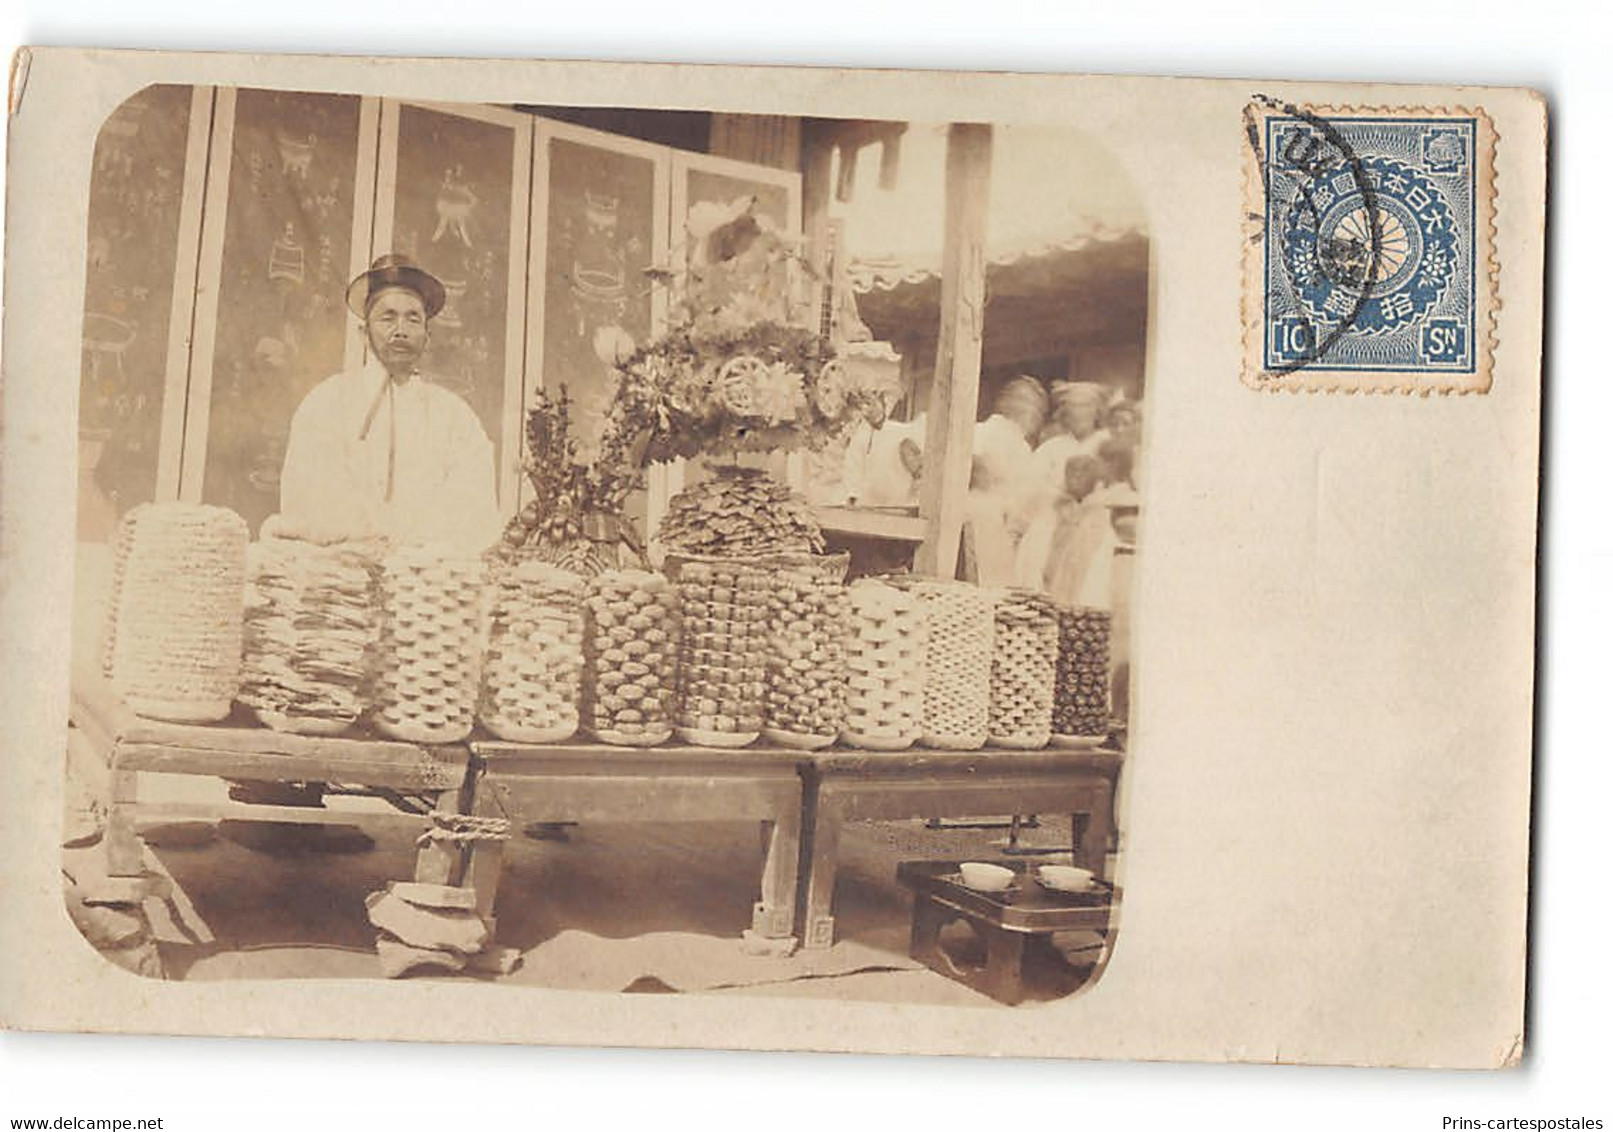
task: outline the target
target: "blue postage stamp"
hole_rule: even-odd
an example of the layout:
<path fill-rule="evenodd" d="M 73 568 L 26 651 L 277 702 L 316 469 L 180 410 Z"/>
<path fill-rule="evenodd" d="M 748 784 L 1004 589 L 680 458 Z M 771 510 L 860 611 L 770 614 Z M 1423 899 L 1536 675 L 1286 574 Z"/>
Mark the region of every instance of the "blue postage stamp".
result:
<path fill-rule="evenodd" d="M 1493 249 L 1493 130 L 1481 110 L 1317 110 L 1261 99 L 1248 109 L 1245 123 L 1254 162 L 1248 184 L 1250 236 L 1245 274 L 1246 382 L 1267 388 L 1433 391 L 1481 391 L 1488 388 L 1496 282 Z"/>

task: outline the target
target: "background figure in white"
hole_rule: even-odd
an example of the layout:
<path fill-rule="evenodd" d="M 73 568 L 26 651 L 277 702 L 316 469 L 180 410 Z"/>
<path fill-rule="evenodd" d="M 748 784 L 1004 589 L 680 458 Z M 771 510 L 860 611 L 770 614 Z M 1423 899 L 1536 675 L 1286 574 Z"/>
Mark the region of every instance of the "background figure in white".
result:
<path fill-rule="evenodd" d="M 971 479 L 964 510 L 975 561 L 976 581 L 985 586 L 1000 586 L 1012 584 L 1017 544 L 1031 521 L 1036 494 L 1034 454 L 1030 444 L 1046 422 L 1048 403 L 1046 389 L 1038 379 L 1023 375 L 1010 380 L 996 396 L 990 417 L 976 425 L 973 440 Z"/>
<path fill-rule="evenodd" d="M 1010 541 L 1010 552 L 1029 524 L 1040 494 L 1032 446 L 1046 423 L 1049 409 L 1048 391 L 1039 379 L 1024 374 L 1009 381 L 994 399 L 991 415 L 976 425 L 973 442 L 975 470 L 971 478 L 971 494 L 989 495 L 991 500 L 973 500 L 971 511 L 999 510 Z"/>
<path fill-rule="evenodd" d="M 889 420 L 882 400 L 853 430 L 846 454 L 844 476 L 848 502 L 853 506 L 876 507 L 909 507 L 917 505 L 926 422 L 924 413 L 909 422 Z"/>
<path fill-rule="evenodd" d="M 1085 580 L 1096 556 L 1111 537 L 1109 509 L 1093 497 L 1104 484 L 1104 467 L 1097 455 L 1075 455 L 1065 463 L 1061 493 L 1053 505 L 1037 513 L 1022 539 L 1016 557 L 1015 584 L 1042 592 L 1066 604 L 1079 604 Z"/>
<path fill-rule="evenodd" d="M 1097 383 L 1059 381 L 1052 385 L 1052 416 L 1036 450 L 1036 461 L 1045 501 L 1050 502 L 1063 492 L 1066 462 L 1073 456 L 1096 456 L 1100 447 L 1111 434 L 1103 427 L 1111 394 L 1108 388 Z"/>
<path fill-rule="evenodd" d="M 384 255 L 348 286 L 347 305 L 362 319 L 371 354 L 368 364 L 327 378 L 309 392 L 293 417 L 281 480 L 281 519 L 285 532 L 320 541 L 380 537 L 403 543 L 441 543 L 467 554 L 478 554 L 499 536 L 501 524 L 496 495 L 492 446 L 473 410 L 460 397 L 421 375 L 419 364 L 429 342 L 429 320 L 441 310 L 446 296 L 441 282 L 402 255 Z"/>

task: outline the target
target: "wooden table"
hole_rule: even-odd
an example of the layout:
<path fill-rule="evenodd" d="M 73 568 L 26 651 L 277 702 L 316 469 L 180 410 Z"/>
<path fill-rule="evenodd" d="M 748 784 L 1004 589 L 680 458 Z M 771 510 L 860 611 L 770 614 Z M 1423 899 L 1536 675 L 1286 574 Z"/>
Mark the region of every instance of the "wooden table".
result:
<path fill-rule="evenodd" d="M 1119 902 L 1119 894 L 1105 885 L 1088 894 L 1067 894 L 1048 891 L 1031 876 L 1031 868 L 1018 861 L 1010 865 L 1018 875 L 1009 891 L 993 893 L 971 889 L 962 883 L 956 862 L 916 861 L 899 864 L 897 878 L 914 891 L 915 899 L 910 942 L 910 955 L 942 974 L 1010 1006 L 1023 1000 L 1023 962 L 1027 941 L 1062 931 L 1086 930 L 1108 935 L 1114 905 Z M 985 966 L 976 968 L 957 963 L 941 948 L 940 930 L 957 918 L 968 921 L 983 935 L 987 949 Z"/>
<path fill-rule="evenodd" d="M 110 806 L 105 843 L 108 876 L 136 878 L 145 873 L 141 843 L 136 833 L 136 818 L 219 820 L 229 818 L 309 824 L 404 824 L 423 833 L 431 821 L 420 814 L 344 810 L 238 802 L 166 803 L 140 802 L 138 786 L 141 774 L 158 773 L 277 783 L 316 782 L 428 795 L 438 811 L 467 813 L 469 754 L 462 745 L 429 746 L 379 740 L 359 734 L 326 738 L 284 734 L 237 719 L 211 725 L 174 724 L 142 718 L 129 710 L 102 679 L 78 676 L 73 689 L 70 723 L 103 761 L 111 776 Z M 456 844 L 433 842 L 420 851 L 415 879 L 440 884 L 459 884 L 465 850 Z"/>
<path fill-rule="evenodd" d="M 614 747 L 593 743 L 538 745 L 478 741 L 470 743 L 476 772 L 474 812 L 523 823 L 699 822 L 752 820 L 760 823 L 765 851 L 751 931 L 761 938 L 784 940 L 794 936 L 802 809 L 801 752 L 776 748 L 725 749 L 679 746 L 644 748 Z M 479 857 L 472 880 L 484 913 L 490 913 L 497 882 L 497 852 Z"/>
<path fill-rule="evenodd" d="M 804 756 L 804 877 L 800 911 L 806 948 L 828 948 L 834 941 L 832 905 L 842 826 L 849 821 L 886 820 L 990 814 L 1070 813 L 1072 818 L 1072 847 L 1076 863 L 1102 875 L 1113 821 L 1112 798 L 1122 756 L 1114 751 L 1043 750 L 1039 751 L 986 750 L 967 752 L 915 749 L 897 753 L 830 751 Z"/>

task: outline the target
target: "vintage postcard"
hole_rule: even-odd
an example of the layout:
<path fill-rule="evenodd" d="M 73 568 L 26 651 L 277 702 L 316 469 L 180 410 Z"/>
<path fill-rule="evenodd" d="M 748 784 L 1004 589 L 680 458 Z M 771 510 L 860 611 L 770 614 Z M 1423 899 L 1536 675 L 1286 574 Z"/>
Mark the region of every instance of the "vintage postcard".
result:
<path fill-rule="evenodd" d="M 17 54 L 10 79 L 4 342 L 2 803 L 13 856 L 0 877 L 0 1022 L 30 1029 L 1461 1067 L 1512 1066 L 1523 1050 L 1547 121 L 1539 97 L 1519 89 L 34 49 Z"/>

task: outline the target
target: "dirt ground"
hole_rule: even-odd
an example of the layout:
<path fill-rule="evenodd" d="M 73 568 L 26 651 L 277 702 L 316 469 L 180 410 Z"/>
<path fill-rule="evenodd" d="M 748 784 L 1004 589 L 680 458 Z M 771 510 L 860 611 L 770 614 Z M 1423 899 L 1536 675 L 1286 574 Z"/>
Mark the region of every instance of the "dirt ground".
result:
<path fill-rule="evenodd" d="M 737 994 L 994 1007 L 993 1001 L 907 957 L 911 896 L 896 880 L 897 863 L 914 859 L 1003 860 L 1006 828 L 934 828 L 915 822 L 853 824 L 845 831 L 835 905 L 837 941 L 832 949 L 782 957 L 747 954 L 740 942 L 758 892 L 762 851 L 754 823 L 592 825 L 568 828 L 565 840 L 536 840 L 517 834 L 507 845 L 496 910 L 496 943 L 520 951 L 521 963 L 511 973 L 410 976 L 490 979 L 519 986 L 635 992 Z M 171 897 L 145 903 L 164 977 L 179 980 L 383 977 L 363 898 L 413 873 L 415 849 L 407 829 L 379 827 L 374 848 L 360 852 L 262 851 L 212 823 L 143 826 L 152 865 L 173 880 Z M 1092 976 L 1100 942 L 1095 936 L 1070 960 L 1050 946 L 1027 953 L 1027 999 L 1042 1002 L 1071 993 Z M 1022 847 L 1056 850 L 1068 846 L 1068 819 L 1044 819 L 1019 837 Z M 960 922 L 943 938 L 959 963 L 983 959 L 981 942 Z M 223 783 L 190 778 L 158 789 L 195 801 L 223 793 Z M 68 873 L 93 871 L 99 846 L 69 850 Z M 335 804 L 361 811 L 383 804 L 371 799 L 341 799 Z M 1068 852 L 1031 856 L 1035 862 L 1069 862 Z"/>

